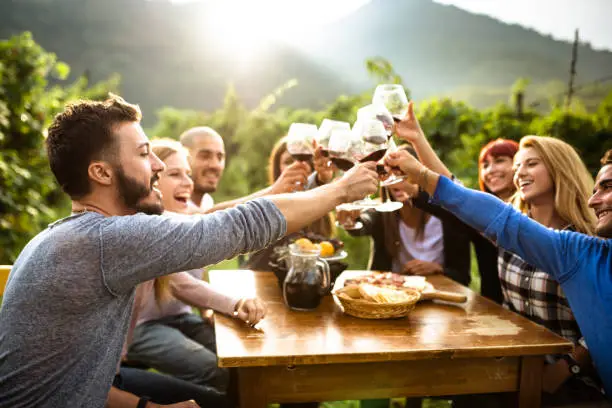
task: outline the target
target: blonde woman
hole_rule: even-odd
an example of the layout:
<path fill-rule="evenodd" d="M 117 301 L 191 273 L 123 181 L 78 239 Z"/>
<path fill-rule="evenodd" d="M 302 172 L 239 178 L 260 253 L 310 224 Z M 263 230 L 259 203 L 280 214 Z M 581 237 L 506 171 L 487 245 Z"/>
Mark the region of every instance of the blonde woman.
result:
<path fill-rule="evenodd" d="M 217 367 L 216 349 L 213 328 L 209 322 L 191 311 L 193 307 L 204 309 L 209 308 L 228 315 L 236 314 L 239 319 L 255 324 L 265 316 L 265 306 L 257 299 L 237 299 L 214 290 L 205 282 L 201 280 L 202 270 L 198 269 L 165 276 L 142 284 L 143 298 L 138 313 L 137 325 L 128 352 L 128 360 L 141 363 L 184 380 L 200 385 L 211 386 L 221 391 L 225 391 L 228 383 L 228 374 L 226 370 Z M 163 205 L 167 212 L 186 214 L 189 207 L 188 202 L 193 192 L 193 183 L 187 153 L 180 143 L 170 140 L 153 140 L 151 149 L 167 166 L 161 174 L 158 187 L 162 194 Z"/>

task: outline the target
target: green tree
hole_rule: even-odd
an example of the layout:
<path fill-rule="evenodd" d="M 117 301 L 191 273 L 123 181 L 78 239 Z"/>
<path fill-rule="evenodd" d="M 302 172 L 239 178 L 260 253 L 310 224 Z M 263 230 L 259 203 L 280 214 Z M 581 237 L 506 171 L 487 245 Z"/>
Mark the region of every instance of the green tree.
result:
<path fill-rule="evenodd" d="M 118 86 L 118 76 L 88 89 L 86 78 L 80 78 L 68 87 L 49 86 L 49 81 L 62 82 L 69 73 L 69 67 L 56 59 L 54 54 L 45 52 L 32 38 L 28 32 L 5 41 L 0 41 L 0 263 L 12 263 L 27 241 L 60 214 L 65 214 L 68 210 L 66 198 L 58 187 L 49 169 L 44 148 L 46 129 L 53 117 L 67 102 L 78 97 L 92 98 L 101 97 Z"/>

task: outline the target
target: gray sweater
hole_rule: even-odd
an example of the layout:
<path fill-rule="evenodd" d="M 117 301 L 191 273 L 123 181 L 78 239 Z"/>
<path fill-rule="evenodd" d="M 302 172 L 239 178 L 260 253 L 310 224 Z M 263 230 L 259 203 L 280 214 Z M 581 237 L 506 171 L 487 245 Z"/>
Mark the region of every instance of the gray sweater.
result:
<path fill-rule="evenodd" d="M 9 277 L 0 314 L 0 407 L 103 407 L 113 379 L 127 331 L 134 297 L 134 285 L 165 274 L 202 267 L 236 255 L 264 248 L 286 233 L 286 221 L 276 206 L 267 199 L 259 199 L 232 209 L 202 216 L 184 217 L 151 216 L 145 215 L 107 217 L 91 212 L 71 216 L 55 222 L 28 243 L 16 261 Z"/>

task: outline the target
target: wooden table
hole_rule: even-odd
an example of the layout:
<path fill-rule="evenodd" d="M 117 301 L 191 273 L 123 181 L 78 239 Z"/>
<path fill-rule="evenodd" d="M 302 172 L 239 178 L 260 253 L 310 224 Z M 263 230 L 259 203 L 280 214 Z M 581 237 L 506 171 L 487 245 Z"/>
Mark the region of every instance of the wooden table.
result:
<path fill-rule="evenodd" d="M 462 305 L 428 302 L 420 302 L 408 318 L 392 320 L 364 320 L 345 315 L 330 295 L 326 296 L 317 310 L 312 312 L 293 312 L 284 305 L 276 277 L 269 272 L 219 270 L 210 272 L 210 283 L 217 289 L 240 296 L 258 296 L 268 304 L 268 315 L 254 330 L 240 321 L 221 315 L 215 315 L 217 351 L 219 366 L 236 368 L 241 408 L 264 408 L 268 402 L 298 402 L 418 396 L 434 396 L 518 391 L 518 401 L 512 405 L 523 407 L 539 407 L 544 354 L 565 353 L 572 349 L 571 343 L 522 317 L 503 308 L 443 276 L 434 276 L 428 280 L 438 289 L 466 293 L 469 301 Z"/>

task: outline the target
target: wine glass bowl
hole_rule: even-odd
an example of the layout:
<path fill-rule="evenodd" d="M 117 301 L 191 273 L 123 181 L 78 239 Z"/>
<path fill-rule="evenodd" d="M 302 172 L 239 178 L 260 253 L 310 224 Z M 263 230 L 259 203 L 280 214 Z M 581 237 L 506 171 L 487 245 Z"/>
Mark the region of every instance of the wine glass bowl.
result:
<path fill-rule="evenodd" d="M 293 123 L 289 129 L 287 137 L 287 150 L 294 159 L 299 161 L 308 162 L 312 159 L 314 152 L 314 143 L 318 130 L 316 125 L 303 123 Z"/>
<path fill-rule="evenodd" d="M 332 163 L 339 169 L 343 171 L 348 171 L 353 167 L 354 163 L 351 149 L 354 145 L 353 140 L 353 135 L 350 129 L 332 129 L 328 145 L 328 150 Z"/>
<path fill-rule="evenodd" d="M 357 115 L 358 120 L 361 119 L 374 119 L 378 120 L 383 123 L 388 138 L 392 138 L 391 137 L 394 131 L 395 124 L 394 119 L 390 112 L 383 104 L 379 103 L 372 103 L 374 104 L 367 105 L 363 107 L 358 110 Z"/>
<path fill-rule="evenodd" d="M 350 130 L 351 128 L 348 122 L 339 121 L 328 119 L 324 119 L 321 124 L 317 133 L 316 141 L 318 146 L 322 146 L 322 153 L 324 157 L 329 157 L 329 151 L 328 147 L 331 134 L 333 130 Z"/>
<path fill-rule="evenodd" d="M 393 118 L 396 122 L 401 121 L 406 115 L 408 108 L 408 99 L 405 90 L 402 85 L 396 84 L 380 84 L 375 90 L 372 101 L 373 104 L 381 104 L 385 106 L 391 114 Z"/>

